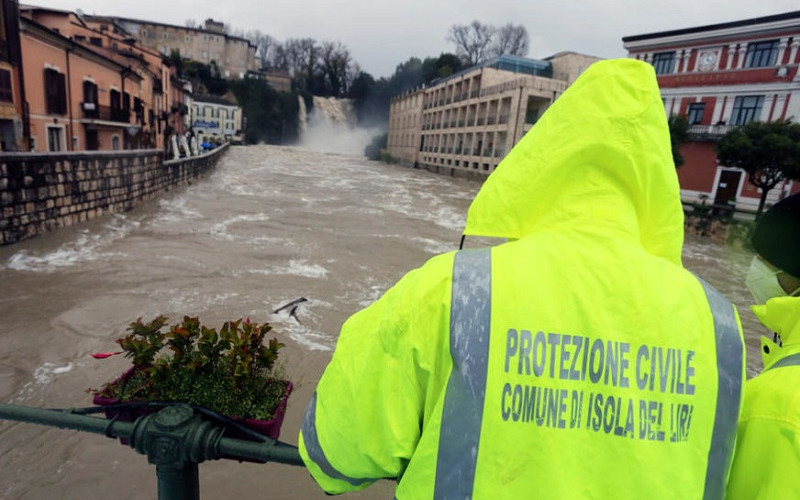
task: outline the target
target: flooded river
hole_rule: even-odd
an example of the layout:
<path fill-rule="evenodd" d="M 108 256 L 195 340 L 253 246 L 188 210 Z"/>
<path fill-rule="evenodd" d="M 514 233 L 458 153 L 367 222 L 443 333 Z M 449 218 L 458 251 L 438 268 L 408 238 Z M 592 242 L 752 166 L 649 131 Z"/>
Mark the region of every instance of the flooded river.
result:
<path fill-rule="evenodd" d="M 338 328 L 349 315 L 373 301 L 404 274 L 436 254 L 457 248 L 469 204 L 479 187 L 479 183 L 373 162 L 357 157 L 316 153 L 289 148 L 262 146 L 231 148 L 208 178 L 177 190 L 125 214 L 113 215 L 0 249 L 0 401 L 42 407 L 91 407 L 89 390 L 123 372 L 129 361 L 120 357 L 94 361 L 89 353 L 113 350 L 131 320 L 165 314 L 173 323 L 188 313 L 213 326 L 242 317 L 273 324 L 274 332 L 287 347 L 281 352 L 287 374 L 296 383 L 280 439 L 295 444 L 303 412 L 335 344 Z M 141 499 L 156 497 L 155 468 L 133 451 L 104 437 L 19 423 L 0 422 L 0 499 L 79 499 L 86 498 Z M 201 495 L 209 499 L 233 498 L 288 499 L 324 498 L 303 468 L 271 464 L 263 465 L 218 461 L 200 465 Z M 703 239 L 686 237 L 684 265 L 720 289 L 738 305 L 748 336 L 748 371 L 751 376 L 760 369 L 757 335 L 765 332 L 747 308 L 750 296 L 742 284 L 751 256 L 743 250 L 721 247 Z M 392 484 L 383 482 L 352 498 L 391 498 Z M 306 298 L 293 316 L 271 312 L 299 297 Z"/>

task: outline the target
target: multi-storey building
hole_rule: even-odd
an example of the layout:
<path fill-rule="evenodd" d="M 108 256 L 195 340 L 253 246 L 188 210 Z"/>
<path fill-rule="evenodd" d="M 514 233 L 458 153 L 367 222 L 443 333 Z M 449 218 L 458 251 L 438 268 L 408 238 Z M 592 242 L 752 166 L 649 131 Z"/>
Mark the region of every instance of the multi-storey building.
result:
<path fill-rule="evenodd" d="M 17 24 L 20 28 L 17 37 L 22 55 L 19 71 L 23 106 L 23 134 L 16 134 L 17 150 L 52 151 L 106 150 L 165 147 L 165 137 L 172 133 L 181 133 L 188 129 L 188 113 L 191 95 L 185 83 L 177 80 L 168 60 L 156 52 L 140 46 L 128 35 L 118 30 L 102 30 L 78 13 L 23 5 Z M 14 2 L 3 0 L 3 5 L 13 4 L 15 9 L 20 7 Z"/>
<path fill-rule="evenodd" d="M 132 96 L 140 95 L 142 79 L 122 64 L 84 47 L 23 16 L 21 20 L 21 44 L 25 59 L 25 86 L 29 103 L 30 151 L 66 151 L 108 149 L 121 150 L 140 127 L 131 120 Z"/>
<path fill-rule="evenodd" d="M 104 17 L 94 19 L 107 25 L 110 31 L 115 25 L 134 36 L 145 46 L 153 49 L 168 57 L 175 50 L 183 57 L 207 64 L 215 63 L 223 78 L 244 78 L 249 71 L 257 71 L 260 67 L 256 54 L 256 46 L 246 39 L 225 34 L 223 24 L 207 18 L 203 28 L 184 27 L 148 21 L 115 17 Z"/>
<path fill-rule="evenodd" d="M 715 146 L 719 139 L 732 128 L 746 124 L 750 121 L 797 120 L 800 116 L 800 11 L 732 22 L 626 37 L 622 39 L 630 57 L 651 63 L 655 68 L 667 115 L 681 115 L 686 117 L 690 126 L 690 141 L 680 148 L 686 163 L 678 170 L 683 200 L 690 201 L 706 200 L 718 206 L 734 206 L 744 209 L 754 209 L 761 195 L 744 171 L 718 163 Z M 800 191 L 800 183 L 788 181 L 769 192 L 767 202 L 773 203 L 790 193 Z"/>
<path fill-rule="evenodd" d="M 208 139 L 214 142 L 220 141 L 229 142 L 241 142 L 242 124 L 242 109 L 236 105 L 222 98 L 211 96 L 205 96 L 194 99 L 191 116 L 193 131 L 199 136 L 199 140 Z"/>
<path fill-rule="evenodd" d="M 24 106 L 25 98 L 24 88 L 22 84 L 22 58 L 19 31 L 19 25 L 18 4 L 11 0 L 3 0 L 0 6 L 0 151 L 12 151 L 27 150 L 29 133 L 27 127 L 26 110 Z"/>
<path fill-rule="evenodd" d="M 598 58 L 572 53 L 561 53 L 542 61 L 512 56 L 501 56 L 434 82 L 427 86 L 394 98 L 391 104 L 387 148 L 390 155 L 405 164 L 435 170 L 470 172 L 488 175 L 521 137 L 527 132 L 543 113 L 577 76 Z"/>

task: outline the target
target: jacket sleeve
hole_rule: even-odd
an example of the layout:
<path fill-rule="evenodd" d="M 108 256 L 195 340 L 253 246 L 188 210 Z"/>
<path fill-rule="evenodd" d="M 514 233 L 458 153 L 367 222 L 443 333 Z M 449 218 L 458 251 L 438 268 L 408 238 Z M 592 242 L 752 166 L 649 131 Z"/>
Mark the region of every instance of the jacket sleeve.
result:
<path fill-rule="evenodd" d="M 312 476 L 326 492 L 335 494 L 362 489 L 380 478 L 398 478 L 403 472 L 419 440 L 426 414 L 426 400 L 430 398 L 430 382 L 440 380 L 442 376 L 431 376 L 432 359 L 441 355 L 441 339 L 447 337 L 452 253 L 433 258 L 422 268 L 410 272 L 373 304 L 350 317 L 342 327 L 334 354 L 319 383 L 306 412 L 298 442 L 301 455 Z"/>

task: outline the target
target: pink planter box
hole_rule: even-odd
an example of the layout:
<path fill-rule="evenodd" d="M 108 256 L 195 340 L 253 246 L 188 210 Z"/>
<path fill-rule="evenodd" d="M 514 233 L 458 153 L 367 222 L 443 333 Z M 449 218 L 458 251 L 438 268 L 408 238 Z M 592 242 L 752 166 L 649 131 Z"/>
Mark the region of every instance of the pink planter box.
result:
<path fill-rule="evenodd" d="M 286 409 L 288 398 L 294 386 L 288 380 L 286 392 L 275 410 L 273 418 L 269 420 L 257 420 L 234 417 L 229 418 L 256 432 L 274 440 L 278 440 Z M 105 411 L 106 418 L 116 418 L 122 421 L 132 421 L 141 416 L 158 410 L 143 408 L 141 409 L 121 410 L 109 409 Z M 126 402 L 98 395 L 94 395 L 93 403 L 98 406 L 107 406 Z M 226 432 L 225 436 L 245 440 L 253 440 L 253 438 L 230 427 Z M 122 380 L 132 377 L 135 367 L 131 367 L 117 379 Z M 127 440 L 119 439 L 124 444 L 128 444 Z"/>

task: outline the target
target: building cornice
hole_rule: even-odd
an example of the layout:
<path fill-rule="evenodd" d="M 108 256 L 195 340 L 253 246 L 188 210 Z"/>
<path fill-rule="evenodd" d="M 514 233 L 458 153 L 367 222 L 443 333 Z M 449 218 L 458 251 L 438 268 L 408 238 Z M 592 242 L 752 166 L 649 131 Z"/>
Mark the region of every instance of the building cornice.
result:
<path fill-rule="evenodd" d="M 625 48 L 654 45 L 664 43 L 656 40 L 666 39 L 671 40 L 693 40 L 723 36 L 722 33 L 729 34 L 756 33 L 778 29 L 783 29 L 800 26 L 800 11 L 793 11 L 785 13 L 743 20 L 717 24 L 638 35 L 628 36 L 622 38 Z"/>
<path fill-rule="evenodd" d="M 141 77 L 130 70 L 130 67 L 113 60 L 104 55 L 89 49 L 83 45 L 64 37 L 48 28 L 29 19 L 21 17 L 20 22 L 21 33 L 29 33 L 37 37 L 41 40 L 54 44 L 64 49 L 68 49 L 77 54 L 98 63 L 111 67 L 117 71 L 128 71 L 131 76 L 137 79 L 141 79 Z"/>

